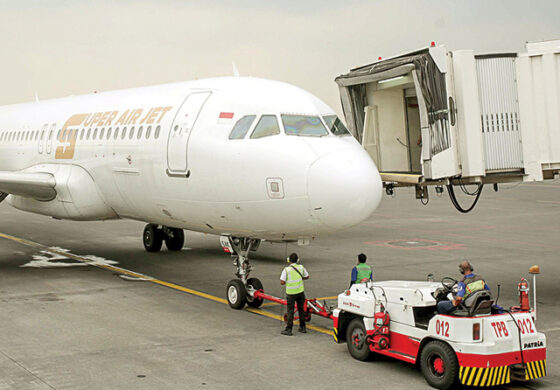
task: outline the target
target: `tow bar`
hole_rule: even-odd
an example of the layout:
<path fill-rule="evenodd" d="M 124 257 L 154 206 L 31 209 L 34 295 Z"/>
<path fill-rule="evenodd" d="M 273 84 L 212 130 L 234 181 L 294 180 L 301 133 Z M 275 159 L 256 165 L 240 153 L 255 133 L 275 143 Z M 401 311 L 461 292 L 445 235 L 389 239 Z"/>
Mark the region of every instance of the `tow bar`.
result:
<path fill-rule="evenodd" d="M 305 318 L 305 322 L 309 322 L 312 314 L 314 314 L 326 318 L 331 319 L 333 318 L 331 309 L 326 305 L 326 301 L 321 304 L 316 298 L 305 299 L 304 306 Z M 277 303 L 281 305 L 287 306 L 287 300 L 270 295 L 266 294 L 262 289 L 260 289 L 253 292 L 253 297 L 256 299 L 260 299 Z M 294 311 L 294 315 L 297 313 L 297 304 L 296 302 Z M 284 316 L 285 323 L 287 319 L 287 313 Z M 300 319 L 298 317 L 294 316 L 294 320 Z"/>

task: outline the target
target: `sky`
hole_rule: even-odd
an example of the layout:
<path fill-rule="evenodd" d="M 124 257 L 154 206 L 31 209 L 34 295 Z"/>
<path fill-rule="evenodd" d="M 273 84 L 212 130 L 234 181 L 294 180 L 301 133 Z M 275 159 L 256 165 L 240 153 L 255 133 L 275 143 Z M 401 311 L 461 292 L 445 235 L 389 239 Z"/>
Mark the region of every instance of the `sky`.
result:
<path fill-rule="evenodd" d="M 323 100 L 337 111 L 341 113 L 338 90 L 333 78 L 356 66 L 427 46 L 433 41 L 445 45 L 448 50 L 473 49 L 477 53 L 522 51 L 526 41 L 560 39 L 560 1 L 556 0 L 468 0 L 411 0 L 277 1 L 258 0 L 224 1 L 126 0 L 96 1 L 74 0 L 0 0 L 0 105 L 34 100 L 35 92 L 41 100 L 71 95 L 219 76 L 231 76 L 233 60 L 241 75 L 281 80 L 306 89 Z"/>

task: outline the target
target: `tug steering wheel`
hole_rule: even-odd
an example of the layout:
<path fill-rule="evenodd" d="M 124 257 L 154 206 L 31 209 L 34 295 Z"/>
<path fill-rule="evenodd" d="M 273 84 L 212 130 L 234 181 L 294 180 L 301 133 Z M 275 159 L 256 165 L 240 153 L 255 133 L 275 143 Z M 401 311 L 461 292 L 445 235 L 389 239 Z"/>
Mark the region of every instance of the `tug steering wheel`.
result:
<path fill-rule="evenodd" d="M 446 300 L 449 293 L 452 293 L 457 285 L 458 281 L 450 277 L 444 277 L 441 281 L 442 287 L 438 287 L 433 293 L 432 291 L 432 295 L 438 303 L 441 301 Z"/>
<path fill-rule="evenodd" d="M 447 291 L 447 293 L 452 291 L 454 286 L 458 283 L 458 281 L 450 277 L 443 277 L 441 281 L 442 284 Z"/>

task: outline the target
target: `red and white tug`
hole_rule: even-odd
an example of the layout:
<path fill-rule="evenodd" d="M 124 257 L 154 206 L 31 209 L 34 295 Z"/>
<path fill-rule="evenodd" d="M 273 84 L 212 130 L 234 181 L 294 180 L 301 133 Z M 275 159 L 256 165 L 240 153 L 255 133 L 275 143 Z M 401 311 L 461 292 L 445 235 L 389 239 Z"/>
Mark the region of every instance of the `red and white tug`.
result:
<path fill-rule="evenodd" d="M 534 319 L 535 311 L 529 308 L 527 291 L 528 285 L 525 280 L 520 285 L 520 306 L 511 308 L 508 314 L 492 314 L 493 300 L 485 293 L 480 293 L 469 307 L 462 307 L 451 315 L 437 314 L 436 303 L 437 290 L 442 288 L 442 283 L 410 281 L 387 281 L 356 284 L 338 296 L 338 306 L 332 313 L 335 341 L 339 343 L 346 342 L 350 353 L 356 359 L 365 360 L 374 352 L 419 365 L 426 380 L 430 385 L 439 389 L 448 389 L 458 382 L 470 386 L 492 386 L 538 378 L 546 375 L 546 338 L 544 334 L 537 332 Z"/>

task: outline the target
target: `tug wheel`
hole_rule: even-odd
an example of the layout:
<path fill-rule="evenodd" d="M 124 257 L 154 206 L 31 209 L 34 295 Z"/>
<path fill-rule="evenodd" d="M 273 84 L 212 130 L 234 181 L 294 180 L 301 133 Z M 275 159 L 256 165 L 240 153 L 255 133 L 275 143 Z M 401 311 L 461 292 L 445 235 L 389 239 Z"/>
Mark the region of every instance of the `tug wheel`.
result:
<path fill-rule="evenodd" d="M 232 279 L 228 284 L 226 290 L 227 299 L 228 303 L 231 308 L 239 310 L 243 308 L 247 300 L 247 292 L 245 286 L 241 281 L 237 279 Z"/>
<path fill-rule="evenodd" d="M 158 229 L 158 225 L 154 224 L 149 224 L 145 226 L 143 234 L 143 244 L 147 252 L 159 252 L 162 246 L 163 240 L 163 233 L 161 229 Z"/>
<path fill-rule="evenodd" d="M 263 286 L 260 280 L 256 278 L 249 278 L 247 281 L 247 286 L 251 287 L 255 290 L 263 290 Z M 263 301 L 263 299 L 258 299 L 253 297 L 249 295 L 247 295 L 247 305 L 253 308 L 258 308 L 262 305 Z"/>
<path fill-rule="evenodd" d="M 355 359 L 363 361 L 368 359 L 370 355 L 369 345 L 367 341 L 367 333 L 365 328 L 364 323 L 362 318 L 354 318 L 348 326 L 346 335 L 347 345 L 349 352 Z"/>
<path fill-rule="evenodd" d="M 438 389 L 445 390 L 452 388 L 456 382 L 458 374 L 458 363 L 456 355 L 453 349 L 447 344 L 441 341 L 430 341 L 423 349 L 421 353 L 420 362 L 422 372 L 428 384 Z"/>

